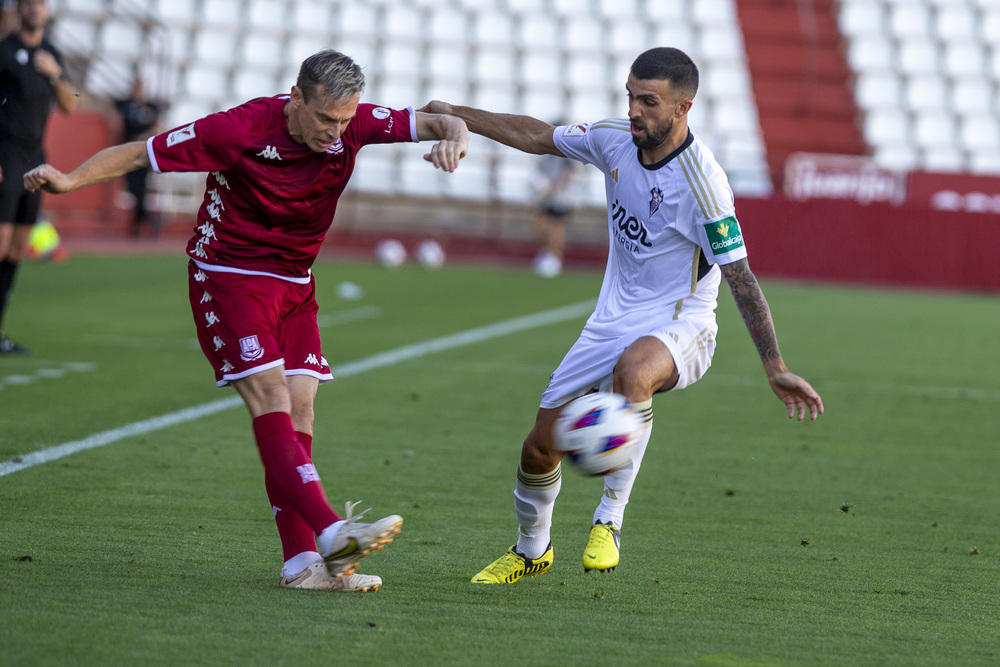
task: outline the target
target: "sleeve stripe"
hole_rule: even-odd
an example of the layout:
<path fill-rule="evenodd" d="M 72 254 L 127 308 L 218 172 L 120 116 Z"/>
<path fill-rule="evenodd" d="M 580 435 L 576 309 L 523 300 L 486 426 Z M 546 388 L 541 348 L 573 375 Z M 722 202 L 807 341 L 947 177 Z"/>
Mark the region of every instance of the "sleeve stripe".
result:
<path fill-rule="evenodd" d="M 711 219 L 720 217 L 723 213 L 709 184 L 707 177 L 701 167 L 694 159 L 690 151 L 684 151 L 679 157 L 679 161 L 691 188 L 706 218 Z"/>

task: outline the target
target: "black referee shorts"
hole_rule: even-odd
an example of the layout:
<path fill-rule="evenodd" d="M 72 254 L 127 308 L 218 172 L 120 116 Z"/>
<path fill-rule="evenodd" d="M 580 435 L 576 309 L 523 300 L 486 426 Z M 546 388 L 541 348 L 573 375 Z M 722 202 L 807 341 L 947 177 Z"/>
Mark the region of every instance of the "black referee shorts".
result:
<path fill-rule="evenodd" d="M 23 185 L 23 176 L 27 171 L 45 162 L 44 151 L 26 151 L 10 144 L 0 144 L 0 167 L 3 179 L 0 183 L 0 223 L 10 223 L 28 225 L 34 225 L 38 217 L 41 198 L 41 189 L 31 192 L 26 191 Z"/>

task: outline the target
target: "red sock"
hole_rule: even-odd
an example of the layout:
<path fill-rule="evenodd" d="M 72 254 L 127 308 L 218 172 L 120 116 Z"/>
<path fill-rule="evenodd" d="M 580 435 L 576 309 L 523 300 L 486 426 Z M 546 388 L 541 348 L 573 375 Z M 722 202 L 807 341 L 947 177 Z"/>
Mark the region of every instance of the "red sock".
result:
<path fill-rule="evenodd" d="M 340 519 L 327 502 L 317 473 L 309 455 L 311 448 L 311 437 L 308 446 L 302 446 L 300 435 L 295 432 L 289 414 L 281 412 L 262 415 L 253 420 L 253 427 L 265 473 L 265 485 L 273 506 L 281 508 L 276 517 L 276 523 L 288 505 L 310 531 L 308 539 L 302 542 L 301 523 L 295 530 L 295 535 L 290 537 L 293 542 L 286 547 L 284 537 L 281 533 L 281 525 L 287 517 L 282 517 L 279 529 L 283 544 L 283 550 L 296 549 L 294 555 L 303 551 L 315 550 L 314 536 L 333 523 Z"/>

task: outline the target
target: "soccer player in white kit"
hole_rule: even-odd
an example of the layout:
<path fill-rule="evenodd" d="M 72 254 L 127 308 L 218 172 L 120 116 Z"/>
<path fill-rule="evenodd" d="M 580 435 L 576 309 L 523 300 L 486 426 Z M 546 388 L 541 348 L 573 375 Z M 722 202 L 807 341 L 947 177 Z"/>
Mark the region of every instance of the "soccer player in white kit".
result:
<path fill-rule="evenodd" d="M 698 87 L 698 67 L 678 49 L 660 47 L 644 52 L 633 62 L 627 83 L 629 118 L 555 127 L 531 117 L 493 113 L 434 101 L 423 110 L 462 117 L 471 131 L 529 153 L 562 155 L 595 166 L 605 174 L 610 244 L 609 259 L 596 308 L 578 339 L 556 369 L 542 395 L 534 426 L 524 442 L 514 495 L 520 535 L 515 546 L 472 578 L 472 583 L 512 583 L 526 575 L 534 577 L 548 570 L 554 560 L 550 531 L 554 503 L 561 487 L 560 453 L 553 446 L 552 427 L 561 407 L 572 399 L 594 391 L 613 391 L 627 396 L 648 424 L 630 465 L 604 478 L 604 488 L 583 556 L 584 570 L 610 571 L 618 565 L 623 515 L 651 433 L 653 393 L 679 390 L 699 380 L 709 367 L 715 350 L 717 327 L 715 312 L 720 281 L 725 278 L 762 361 L 771 388 L 786 405 L 789 417 L 814 419 L 824 411 L 821 398 L 806 381 L 787 370 L 779 351 L 769 308 L 750 268 L 727 177 L 709 150 L 688 128 L 687 115 Z"/>

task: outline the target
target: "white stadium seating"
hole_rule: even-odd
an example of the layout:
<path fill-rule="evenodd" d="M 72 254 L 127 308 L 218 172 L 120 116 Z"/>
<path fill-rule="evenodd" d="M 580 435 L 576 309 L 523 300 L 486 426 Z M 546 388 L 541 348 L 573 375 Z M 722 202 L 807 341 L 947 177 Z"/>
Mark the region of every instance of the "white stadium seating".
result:
<path fill-rule="evenodd" d="M 111 95 L 126 87 L 133 67 L 156 55 L 156 86 L 172 103 L 163 124 L 174 126 L 257 95 L 287 92 L 305 56 L 327 46 L 346 52 L 365 68 L 368 83 L 364 99 L 395 106 L 418 106 L 435 97 L 502 111 L 535 115 L 546 120 L 584 121 L 626 114 L 625 77 L 633 59 L 642 49 L 667 44 L 687 51 L 701 67 L 702 86 L 690 117 L 692 128 L 708 143 L 729 173 L 737 195 L 767 195 L 771 181 L 734 0 L 192 0 L 51 0 L 56 21 L 54 37 L 65 51 L 92 64 L 80 83 L 89 95 Z M 864 134 L 878 163 L 897 169 L 931 167 L 996 172 L 1000 163 L 997 135 L 1000 110 L 1000 0 L 840 0 L 837 7 L 847 61 L 855 73 L 855 92 Z M 372 149 L 360 159 L 351 187 L 381 193 L 397 184 L 401 194 L 462 198 L 489 197 L 528 202 L 532 160 L 484 142 L 475 146 L 485 159 L 472 158 L 459 173 L 442 178 L 421 162 L 419 150 Z M 168 205 L 190 204 L 198 199 L 166 192 L 159 198 Z M 599 205 L 604 193 L 598 177 L 586 197 Z M 148 47 L 153 35 L 164 45 L 153 55 Z"/>

